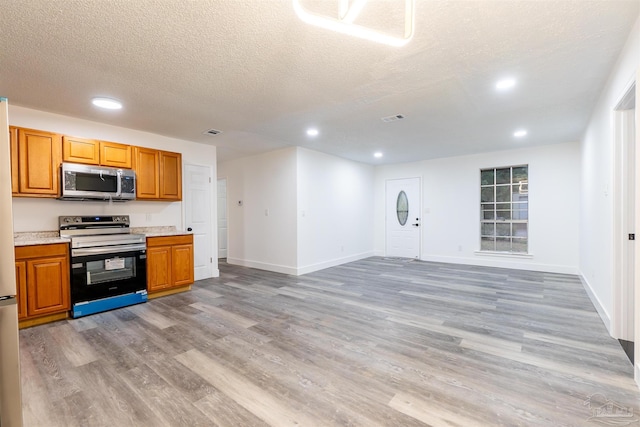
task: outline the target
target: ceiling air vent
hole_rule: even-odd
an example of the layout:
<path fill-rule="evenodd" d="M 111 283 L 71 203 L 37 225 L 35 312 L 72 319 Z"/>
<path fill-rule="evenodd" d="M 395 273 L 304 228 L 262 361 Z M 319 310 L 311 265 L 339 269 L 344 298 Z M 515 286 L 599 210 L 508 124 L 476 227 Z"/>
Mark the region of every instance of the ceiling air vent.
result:
<path fill-rule="evenodd" d="M 396 114 L 398 115 L 394 115 L 381 118 L 382 121 L 386 123 L 395 121 L 400 120 L 405 118 L 405 116 L 401 114 Z"/>
<path fill-rule="evenodd" d="M 211 136 L 217 135 L 221 133 L 222 133 L 222 131 L 214 129 L 210 129 L 203 132 L 203 134 L 208 135 L 213 135 Z"/>

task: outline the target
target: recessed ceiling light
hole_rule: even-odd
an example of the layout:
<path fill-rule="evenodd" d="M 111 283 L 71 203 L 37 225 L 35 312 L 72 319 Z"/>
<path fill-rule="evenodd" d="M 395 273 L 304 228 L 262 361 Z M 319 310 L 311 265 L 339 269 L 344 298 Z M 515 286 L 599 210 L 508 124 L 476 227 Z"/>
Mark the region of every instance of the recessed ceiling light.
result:
<path fill-rule="evenodd" d="M 308 136 L 314 137 L 318 135 L 319 133 L 319 131 L 318 130 L 314 128 L 311 128 L 306 131 L 306 132 Z"/>
<path fill-rule="evenodd" d="M 525 136 L 527 135 L 527 131 L 523 129 L 522 129 L 514 132 L 514 137 L 520 138 Z"/>
<path fill-rule="evenodd" d="M 516 84 L 516 80 L 512 78 L 507 78 L 505 79 L 499 80 L 496 84 L 496 89 L 503 91 L 503 90 L 507 90 L 513 88 Z"/>
<path fill-rule="evenodd" d="M 375 152 L 374 155 L 375 158 L 379 158 L 383 157 L 383 153 L 381 152 Z"/>
<path fill-rule="evenodd" d="M 92 99 L 92 104 L 98 107 L 106 109 L 117 110 L 122 108 L 122 104 L 121 102 L 114 99 L 98 97 Z"/>

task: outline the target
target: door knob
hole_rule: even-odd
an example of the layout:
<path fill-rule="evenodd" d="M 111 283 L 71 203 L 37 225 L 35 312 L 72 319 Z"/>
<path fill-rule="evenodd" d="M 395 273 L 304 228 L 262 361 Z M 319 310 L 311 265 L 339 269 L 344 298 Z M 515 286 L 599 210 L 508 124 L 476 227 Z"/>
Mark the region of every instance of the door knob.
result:
<path fill-rule="evenodd" d="M 191 232 L 193 230 L 191 229 L 193 228 L 189 227 L 188 226 L 187 231 Z"/>

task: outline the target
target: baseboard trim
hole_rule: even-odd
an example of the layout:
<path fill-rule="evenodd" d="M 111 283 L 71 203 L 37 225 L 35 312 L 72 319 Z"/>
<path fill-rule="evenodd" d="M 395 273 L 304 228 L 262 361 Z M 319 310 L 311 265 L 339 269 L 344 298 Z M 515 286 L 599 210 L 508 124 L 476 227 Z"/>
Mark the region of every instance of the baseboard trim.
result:
<path fill-rule="evenodd" d="M 228 264 L 259 269 L 269 271 L 285 274 L 292 275 L 297 275 L 297 269 L 293 267 L 261 262 L 242 259 L 231 258 L 227 257 L 227 262 Z"/>
<path fill-rule="evenodd" d="M 290 275 L 298 276 L 328 268 L 363 259 L 369 257 L 374 256 L 374 251 L 351 255 L 301 267 L 292 267 L 255 261 L 233 258 L 227 258 L 227 263 L 230 264 L 253 268 Z"/>
<path fill-rule="evenodd" d="M 331 260 L 302 267 L 297 268 L 297 275 L 302 275 L 317 271 L 351 262 L 357 261 L 366 258 L 374 256 L 374 251 L 369 251 L 371 252 L 366 252 L 352 255 Z"/>
<path fill-rule="evenodd" d="M 489 267 L 506 268 L 554 273 L 561 274 L 566 274 L 579 275 L 577 267 L 559 265 L 534 263 L 527 259 L 510 258 L 491 255 L 487 256 L 480 256 L 472 258 L 466 257 L 456 257 L 432 255 L 422 255 L 421 260 L 426 261 L 447 263 L 473 265 Z"/>
<path fill-rule="evenodd" d="M 585 276 L 581 272 L 578 275 L 588 296 L 599 315 L 605 326 L 609 334 L 612 335 L 611 324 L 611 320 L 609 315 L 607 311 L 602 304 L 593 290 L 592 286 L 589 283 Z"/>

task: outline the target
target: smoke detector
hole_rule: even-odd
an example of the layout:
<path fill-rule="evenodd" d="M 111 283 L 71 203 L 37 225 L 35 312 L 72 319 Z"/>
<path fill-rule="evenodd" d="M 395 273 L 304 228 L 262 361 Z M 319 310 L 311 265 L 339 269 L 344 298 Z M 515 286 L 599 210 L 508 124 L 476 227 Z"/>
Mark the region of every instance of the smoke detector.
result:
<path fill-rule="evenodd" d="M 394 115 L 381 118 L 382 121 L 386 123 L 395 121 L 400 120 L 405 118 L 405 116 L 401 114 L 396 114 L 398 115 Z"/>
<path fill-rule="evenodd" d="M 204 130 L 203 134 L 208 135 L 214 136 L 219 134 L 223 132 L 222 131 L 214 129 L 209 129 L 205 131 Z"/>

